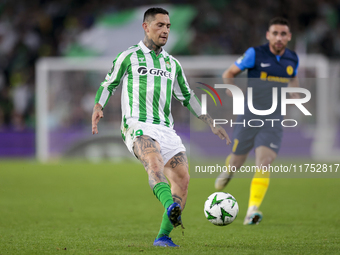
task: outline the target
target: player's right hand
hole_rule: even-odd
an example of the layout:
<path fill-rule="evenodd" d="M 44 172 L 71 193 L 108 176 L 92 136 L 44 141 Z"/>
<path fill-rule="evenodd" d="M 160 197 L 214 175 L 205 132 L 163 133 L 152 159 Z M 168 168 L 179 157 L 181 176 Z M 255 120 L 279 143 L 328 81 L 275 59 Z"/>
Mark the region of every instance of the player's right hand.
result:
<path fill-rule="evenodd" d="M 98 129 L 97 125 L 98 125 L 100 119 L 104 117 L 103 112 L 100 105 L 98 104 L 97 103 L 94 107 L 92 117 L 92 134 L 98 134 Z"/>
<path fill-rule="evenodd" d="M 214 134 L 219 136 L 219 138 L 223 140 L 225 139 L 227 145 L 231 144 L 231 141 L 229 137 L 224 128 L 223 129 L 220 125 L 216 125 L 214 128 L 212 125 L 211 129 Z"/>

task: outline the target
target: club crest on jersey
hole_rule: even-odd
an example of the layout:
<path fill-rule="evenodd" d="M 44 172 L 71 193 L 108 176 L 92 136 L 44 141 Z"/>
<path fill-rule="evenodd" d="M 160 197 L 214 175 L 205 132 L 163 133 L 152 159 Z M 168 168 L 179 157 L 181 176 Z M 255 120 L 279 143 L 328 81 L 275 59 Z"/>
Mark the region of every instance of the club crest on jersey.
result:
<path fill-rule="evenodd" d="M 170 65 L 169 61 L 166 61 L 166 68 L 170 69 L 171 67 L 171 63 Z"/>
<path fill-rule="evenodd" d="M 294 70 L 293 71 L 293 67 L 290 65 L 288 65 L 286 69 L 288 75 L 292 75 Z"/>
<path fill-rule="evenodd" d="M 169 72 L 165 70 L 154 68 L 148 68 L 144 66 L 142 66 L 138 68 L 137 71 L 139 75 L 144 75 L 149 74 L 155 76 L 159 76 L 171 79 L 173 79 L 171 72 Z"/>

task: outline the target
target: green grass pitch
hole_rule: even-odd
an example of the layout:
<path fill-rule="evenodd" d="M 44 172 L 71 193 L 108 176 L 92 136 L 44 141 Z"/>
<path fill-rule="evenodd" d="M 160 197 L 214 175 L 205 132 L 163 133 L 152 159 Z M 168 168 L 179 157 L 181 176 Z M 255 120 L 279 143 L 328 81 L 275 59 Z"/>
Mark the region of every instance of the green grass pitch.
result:
<path fill-rule="evenodd" d="M 185 228 L 183 236 L 180 228 L 174 230 L 171 235 L 175 243 L 180 244 L 180 248 L 153 247 L 152 243 L 158 231 L 163 211 L 162 206 L 154 196 L 148 185 L 147 176 L 141 164 L 129 163 L 102 163 L 98 164 L 70 162 L 63 162 L 43 165 L 30 161 L 1 161 L 0 166 L 0 254 L 158 254 L 339 254 L 340 248 L 340 184 L 339 179 L 273 179 L 261 208 L 264 214 L 263 222 L 256 226 L 242 226 L 248 201 L 250 179 L 234 179 L 225 191 L 235 196 L 239 204 L 240 210 L 238 217 L 231 225 L 223 227 L 214 226 L 204 218 L 203 207 L 206 198 L 215 191 L 213 187 L 214 179 L 191 179 L 187 204 L 182 217 Z"/>

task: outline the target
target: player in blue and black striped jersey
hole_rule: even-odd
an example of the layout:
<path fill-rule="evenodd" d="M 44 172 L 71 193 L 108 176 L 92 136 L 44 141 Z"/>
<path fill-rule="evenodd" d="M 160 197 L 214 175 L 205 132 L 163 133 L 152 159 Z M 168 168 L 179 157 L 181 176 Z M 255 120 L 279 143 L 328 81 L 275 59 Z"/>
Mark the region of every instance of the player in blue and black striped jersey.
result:
<path fill-rule="evenodd" d="M 237 123 L 247 122 L 251 119 L 259 119 L 263 120 L 264 125 L 260 127 L 255 127 L 245 126 L 241 124 L 236 125 L 233 134 L 233 142 L 232 153 L 226 158 L 226 165 L 238 169 L 244 164 L 251 149 L 255 148 L 256 163 L 260 170 L 254 175 L 251 184 L 249 201 L 247 214 L 243 225 L 256 224 L 262 220 L 262 214 L 259 210 L 269 184 L 269 172 L 262 171 L 261 167 L 270 165 L 276 157 L 280 148 L 282 136 L 281 116 L 281 87 L 298 87 L 299 85 L 296 75 L 299 61 L 296 53 L 286 48 L 287 44 L 291 39 L 291 34 L 288 21 L 280 17 L 272 19 L 269 23 L 269 27 L 266 36 L 268 43 L 257 47 L 252 47 L 247 50 L 244 55 L 240 58 L 223 73 L 224 83 L 233 84 L 233 78 L 246 69 L 248 70 L 248 87 L 252 87 L 253 108 L 257 110 L 266 110 L 272 107 L 273 100 L 272 89 L 276 86 L 278 94 L 278 101 L 276 110 L 269 115 L 261 116 L 253 114 L 249 109 L 247 101 L 245 99 L 245 110 L 244 115 L 239 115 L 237 119 Z M 215 183 L 215 189 L 222 190 L 232 178 L 233 172 L 226 172 L 220 174 Z M 290 98 L 299 98 L 299 93 L 290 93 Z M 267 119 L 274 119 L 280 121 L 264 121 Z M 227 90 L 227 95 L 232 96 L 231 91 Z"/>

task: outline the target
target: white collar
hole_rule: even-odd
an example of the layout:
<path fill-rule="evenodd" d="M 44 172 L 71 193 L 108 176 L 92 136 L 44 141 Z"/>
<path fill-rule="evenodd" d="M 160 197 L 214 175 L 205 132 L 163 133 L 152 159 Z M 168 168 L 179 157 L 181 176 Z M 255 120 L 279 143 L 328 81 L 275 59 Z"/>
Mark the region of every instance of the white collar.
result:
<path fill-rule="evenodd" d="M 144 44 L 145 43 L 141 40 L 138 44 L 144 53 L 149 53 L 152 51 Z M 160 51 L 159 55 L 161 54 L 164 56 L 162 57 L 167 57 L 168 55 L 168 54 L 162 47 L 161 49 L 161 53 Z"/>
<path fill-rule="evenodd" d="M 143 43 L 142 39 L 138 44 L 144 53 L 149 53 L 152 51 Z"/>

